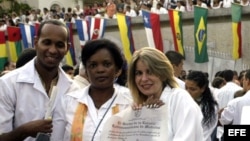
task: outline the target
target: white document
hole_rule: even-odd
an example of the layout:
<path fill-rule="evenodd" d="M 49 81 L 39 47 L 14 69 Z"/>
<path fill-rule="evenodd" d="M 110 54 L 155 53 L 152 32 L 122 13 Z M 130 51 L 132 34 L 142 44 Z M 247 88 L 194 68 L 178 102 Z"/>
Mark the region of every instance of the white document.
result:
<path fill-rule="evenodd" d="M 245 106 L 242 108 L 241 123 L 241 124 L 246 125 L 250 125 L 250 106 Z"/>
<path fill-rule="evenodd" d="M 104 126 L 101 137 L 102 141 L 167 141 L 167 137 L 168 133 L 167 129 L 168 129 L 167 109 L 166 105 L 162 106 L 162 107 L 154 109 L 149 109 L 145 107 L 142 108 L 142 110 L 134 110 L 130 107 L 123 111 L 113 116 L 109 119 L 107 121 Z"/>

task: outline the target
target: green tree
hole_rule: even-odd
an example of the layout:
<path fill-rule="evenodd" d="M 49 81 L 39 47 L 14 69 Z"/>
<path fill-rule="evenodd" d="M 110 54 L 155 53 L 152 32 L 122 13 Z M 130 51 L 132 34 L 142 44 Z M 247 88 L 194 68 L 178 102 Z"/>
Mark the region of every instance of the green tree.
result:
<path fill-rule="evenodd" d="M 1 17 L 3 13 L 8 13 L 15 12 L 19 14 L 22 10 L 30 10 L 31 8 L 28 4 L 24 3 L 20 3 L 15 0 L 0 0 L 0 4 L 4 2 L 5 1 L 6 1 L 10 2 L 10 6 L 11 7 L 7 8 L 0 7 L 0 15 Z"/>

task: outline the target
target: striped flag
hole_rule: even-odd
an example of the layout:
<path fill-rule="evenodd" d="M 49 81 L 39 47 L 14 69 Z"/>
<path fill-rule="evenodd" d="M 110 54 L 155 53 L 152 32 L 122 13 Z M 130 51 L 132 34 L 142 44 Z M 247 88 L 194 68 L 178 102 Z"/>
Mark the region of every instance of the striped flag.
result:
<path fill-rule="evenodd" d="M 87 21 L 83 20 L 78 20 L 78 18 L 75 22 L 76 27 L 80 42 L 81 47 L 82 47 L 86 44 L 84 43 L 90 39 L 89 36 L 88 24 Z"/>
<path fill-rule="evenodd" d="M 5 32 L 6 31 L 0 31 L 0 70 L 1 72 L 4 68 L 4 64 L 8 61 L 8 54 L 6 45 Z"/>
<path fill-rule="evenodd" d="M 163 51 L 163 43 L 160 26 L 160 19 L 159 14 L 154 13 L 142 10 L 143 20 L 146 33 L 148 44 L 150 47 L 154 47 L 161 51 Z"/>
<path fill-rule="evenodd" d="M 233 43 L 233 59 L 238 59 L 242 57 L 242 44 L 241 27 L 241 21 L 242 7 L 241 5 L 234 3 L 233 2 L 231 6 L 232 18 L 232 27 Z"/>
<path fill-rule="evenodd" d="M 21 35 L 21 31 L 19 27 L 12 26 L 8 26 L 7 29 L 8 37 L 9 53 L 10 57 L 10 61 L 15 62 L 16 62 L 19 55 L 22 51 Z"/>
<path fill-rule="evenodd" d="M 194 29 L 195 47 L 195 62 L 197 63 L 201 63 L 208 62 L 207 44 L 207 19 L 208 9 L 206 8 L 204 8 L 196 6 L 194 8 L 194 23 L 195 31 Z"/>
<path fill-rule="evenodd" d="M 74 47 L 73 34 L 72 26 L 73 24 L 69 22 L 66 23 L 66 24 L 69 30 L 69 32 L 70 36 L 69 34 L 70 47 L 65 57 L 66 63 L 67 64 L 71 66 L 77 65 L 76 64 L 75 49 Z"/>
<path fill-rule="evenodd" d="M 126 60 L 129 61 L 131 60 L 133 52 L 135 51 L 133 38 L 131 26 L 131 17 L 127 16 L 126 16 L 123 14 L 118 13 L 117 16 L 117 20 L 119 28 L 121 40 L 122 42 L 123 50 Z"/>
<path fill-rule="evenodd" d="M 169 19 L 171 27 L 173 38 L 173 39 L 175 50 L 176 51 L 183 55 L 185 58 L 185 54 L 183 46 L 183 38 L 182 21 L 182 12 L 180 11 L 175 10 L 171 9 L 168 10 Z"/>
<path fill-rule="evenodd" d="M 88 19 L 88 25 L 90 25 L 89 30 L 89 32 L 90 40 L 97 39 L 99 39 L 103 37 L 105 31 L 106 25 L 106 19 L 102 18 L 100 18 L 89 16 Z"/>
<path fill-rule="evenodd" d="M 35 36 L 37 36 L 39 27 L 40 25 L 41 24 L 36 22 L 34 25 L 35 29 Z"/>
<path fill-rule="evenodd" d="M 19 23 L 19 25 L 21 32 L 22 39 L 24 47 L 24 48 L 28 48 L 32 47 L 30 48 L 34 47 L 34 43 L 33 40 L 34 42 L 35 32 L 35 26 L 27 24 L 21 23 Z"/>

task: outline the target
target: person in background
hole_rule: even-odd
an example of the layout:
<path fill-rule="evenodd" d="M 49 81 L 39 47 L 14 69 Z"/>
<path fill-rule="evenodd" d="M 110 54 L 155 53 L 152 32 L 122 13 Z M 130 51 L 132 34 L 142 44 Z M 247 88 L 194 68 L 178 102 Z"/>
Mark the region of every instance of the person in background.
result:
<path fill-rule="evenodd" d="M 16 68 L 19 68 L 23 66 L 31 60 L 36 56 L 36 50 L 33 48 L 27 48 L 25 49 L 24 49 L 18 57 L 16 64 Z"/>
<path fill-rule="evenodd" d="M 233 70 L 228 69 L 224 70 L 221 73 L 222 76 L 226 82 L 227 83 L 216 92 L 217 99 L 219 106 L 219 112 L 220 114 L 223 110 L 232 99 L 233 101 L 236 92 L 240 90 L 243 90 L 243 88 L 241 87 L 233 81 L 234 74 Z M 223 136 L 224 132 L 224 129 L 219 123 L 217 131 L 217 136 L 219 139 L 224 140 Z"/>
<path fill-rule="evenodd" d="M 72 93 L 68 93 L 60 103 L 58 107 L 55 111 L 54 119 L 55 119 L 53 126 L 56 132 L 52 136 L 52 140 L 60 141 L 82 140 L 87 141 L 102 141 L 100 136 L 102 131 L 105 127 L 103 126 L 107 119 L 113 115 L 123 110 L 128 107 L 132 104 L 132 100 L 129 89 L 124 87 L 117 86 L 115 83 L 116 78 L 119 76 L 123 65 L 123 56 L 120 49 L 116 44 L 109 40 L 105 39 L 98 39 L 96 40 L 92 40 L 87 42 L 82 50 L 81 55 L 81 60 L 86 70 L 86 74 L 90 83 L 88 86 Z"/>
<path fill-rule="evenodd" d="M 224 80 L 225 79 L 219 76 L 216 76 L 213 80 L 211 84 L 212 87 L 210 87 L 213 94 L 217 101 L 217 96 L 218 98 L 217 94 L 219 89 L 223 87 L 226 83 L 226 81 Z"/>
<path fill-rule="evenodd" d="M 0 111 L 1 115 L 0 122 L 0 140 L 7 141 L 18 141 L 22 140 L 29 141 L 36 141 L 35 137 L 40 133 L 52 133 L 52 128 L 53 112 L 61 97 L 68 92 L 79 89 L 65 74 L 59 66 L 60 63 L 66 54 L 70 46 L 69 40 L 69 33 L 65 24 L 57 20 L 47 20 L 39 25 L 38 33 L 34 40 L 34 47 L 35 47 L 37 56 L 25 65 L 8 73 L 0 78 L 0 84 L 1 88 L 0 95 Z"/>
<path fill-rule="evenodd" d="M 6 74 L 15 69 L 16 69 L 16 63 L 11 61 L 8 61 L 4 63 L 4 69 L 0 74 L 0 76 L 2 76 Z"/>
<path fill-rule="evenodd" d="M 204 2 L 202 1 L 204 0 L 197 0 L 197 2 L 196 6 L 198 6 L 204 8 L 208 8 L 207 4 Z"/>
<path fill-rule="evenodd" d="M 180 77 L 179 78 L 183 81 L 185 81 L 187 73 L 186 70 L 182 70 L 181 73 Z"/>
<path fill-rule="evenodd" d="M 207 77 L 203 72 L 199 71 L 191 71 L 187 76 L 186 80 L 185 81 L 185 85 L 186 89 L 200 107 L 203 115 L 203 119 L 202 122 L 205 141 L 212 141 L 216 138 L 214 135 L 212 139 L 212 135 L 215 130 L 216 130 L 218 121 L 218 104 L 213 95 L 209 87 L 209 82 Z"/>
<path fill-rule="evenodd" d="M 108 3 L 106 7 L 106 11 L 105 18 L 112 19 L 116 18 L 116 14 L 115 16 L 116 12 L 116 3 L 115 5 L 114 0 L 108 0 Z"/>
<path fill-rule="evenodd" d="M 170 61 L 167 58 L 164 53 L 154 48 L 150 47 L 144 47 L 134 52 L 133 56 L 130 63 L 128 73 L 128 86 L 132 94 L 135 105 L 137 105 L 134 109 L 140 108 L 144 105 L 152 105 L 152 101 L 155 108 L 166 104 L 168 114 L 166 116 L 168 124 L 168 132 L 166 132 L 168 138 L 165 140 L 173 141 L 177 140 L 182 141 L 203 141 L 203 131 L 201 123 L 202 123 L 202 114 L 200 109 L 186 90 L 179 88 L 175 78 L 173 68 Z"/>
<path fill-rule="evenodd" d="M 238 72 L 235 70 L 233 70 L 234 75 L 233 78 L 233 82 L 240 86 L 240 83 L 238 77 L 239 79 L 238 75 Z"/>
<path fill-rule="evenodd" d="M 151 11 L 152 12 L 159 14 L 167 14 L 168 13 L 167 9 L 164 8 L 161 2 L 158 2 L 156 6 L 156 8 L 152 8 Z"/>
<path fill-rule="evenodd" d="M 82 63 L 80 63 L 79 68 L 79 73 L 75 76 L 74 77 L 73 81 L 78 84 L 81 88 L 83 88 L 89 85 L 90 84 L 87 77 L 85 68 Z"/>
<path fill-rule="evenodd" d="M 241 122 L 242 116 L 242 110 L 244 106 L 250 106 L 250 91 L 249 93 L 250 87 L 250 70 L 246 70 L 246 72 L 243 78 L 243 88 L 246 93 L 245 95 L 238 98 L 236 98 L 230 101 L 226 107 L 222 110 L 219 117 L 219 121 L 222 126 L 227 125 L 238 125 L 242 124 L 242 120 Z"/>
<path fill-rule="evenodd" d="M 234 76 L 234 72 L 231 70 L 230 70 L 227 69 L 222 72 L 223 77 L 226 82 L 226 84 L 218 90 L 216 95 L 218 100 L 219 105 L 219 109 L 223 109 L 228 103 L 230 101 L 233 99 L 234 99 L 234 95 L 236 91 L 240 90 L 244 89 L 243 88 L 239 86 L 239 85 L 235 83 L 233 78 Z"/>
<path fill-rule="evenodd" d="M 7 71 L 11 71 L 15 69 L 16 69 L 16 62 L 8 61 L 4 64 L 4 70 Z"/>
<path fill-rule="evenodd" d="M 219 89 L 225 85 L 226 83 L 226 81 L 224 80 L 225 79 L 219 76 L 218 76 L 214 78 L 212 82 L 212 86 L 215 88 Z"/>
<path fill-rule="evenodd" d="M 243 77 L 245 74 L 246 70 L 241 70 L 243 71 L 240 71 L 238 79 L 239 83 L 240 81 L 240 86 L 243 87 Z"/>
<path fill-rule="evenodd" d="M 185 58 L 179 53 L 175 51 L 169 50 L 171 51 L 167 51 L 165 54 L 167 58 L 168 58 L 171 63 L 174 70 L 174 75 L 176 80 L 178 84 L 181 88 L 185 89 L 185 82 L 178 78 L 181 76 L 182 69 L 183 71 L 183 66 Z"/>
<path fill-rule="evenodd" d="M 177 5 L 175 9 L 176 10 L 183 12 L 187 11 L 186 10 L 184 3 L 182 0 L 177 0 Z"/>
<path fill-rule="evenodd" d="M 78 4 L 74 7 L 76 8 L 73 8 L 73 13 L 74 13 L 78 16 L 82 13 L 84 13 L 83 9 L 79 7 L 81 6 Z"/>
<path fill-rule="evenodd" d="M 4 19 L 1 18 L 0 21 L 0 31 L 6 31 L 7 30 L 7 26 Z"/>
<path fill-rule="evenodd" d="M 246 70 L 242 71 L 241 70 L 239 77 L 238 76 L 238 81 L 241 87 L 243 87 L 243 82 L 246 71 Z M 243 89 L 241 90 L 239 90 L 235 92 L 234 97 L 235 98 L 242 96 L 247 92 Z"/>
<path fill-rule="evenodd" d="M 138 16 L 137 15 L 134 9 L 130 9 L 132 8 L 128 5 L 126 6 L 125 15 L 127 16 L 134 17 Z"/>
<path fill-rule="evenodd" d="M 62 69 L 67 75 L 68 73 L 69 77 L 73 79 L 74 75 L 74 68 L 71 66 L 66 64 L 62 66 Z"/>

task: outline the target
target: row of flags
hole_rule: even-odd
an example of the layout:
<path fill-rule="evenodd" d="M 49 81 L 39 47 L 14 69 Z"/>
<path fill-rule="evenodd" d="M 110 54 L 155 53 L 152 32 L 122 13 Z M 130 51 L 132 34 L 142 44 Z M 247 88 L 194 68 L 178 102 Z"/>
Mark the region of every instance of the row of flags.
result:
<path fill-rule="evenodd" d="M 194 22 L 195 28 L 194 32 L 195 40 L 195 62 L 198 63 L 208 62 L 207 43 L 207 21 L 208 9 L 199 7 L 195 7 L 194 12 Z M 241 27 L 241 23 L 242 7 L 241 5 L 234 3 L 233 2 L 231 6 L 232 24 L 232 40 L 233 44 L 232 55 L 233 59 L 236 60 L 242 57 L 242 44 Z"/>
<path fill-rule="evenodd" d="M 207 23 L 208 9 L 196 6 L 194 8 L 194 37 L 195 43 L 194 48 L 195 60 L 193 60 L 197 63 L 203 63 L 208 62 L 207 39 Z M 163 51 L 163 42 L 161 32 L 160 19 L 160 15 L 158 14 L 147 11 L 142 11 L 142 15 L 143 19 L 146 36 L 147 38 L 148 46 L 156 48 L 161 51 Z M 134 46 L 134 42 L 132 32 L 131 17 L 127 16 L 123 14 L 117 14 L 117 20 L 120 32 L 121 39 L 125 56 L 127 60 L 131 59 L 132 55 L 135 50 Z M 232 37 L 233 45 L 232 55 L 234 60 L 238 59 L 242 57 L 242 50 L 241 27 L 241 20 L 242 6 L 238 4 L 232 3 L 232 31 L 233 39 Z M 183 41 L 182 18 L 182 12 L 176 10 L 168 10 L 168 14 L 172 33 L 174 46 L 175 50 L 181 54 L 185 57 L 185 53 L 183 45 Z"/>
<path fill-rule="evenodd" d="M 81 47 L 84 47 L 85 42 L 89 40 L 92 40 L 102 38 L 104 34 L 106 25 L 106 19 L 102 18 L 88 17 L 88 19 L 87 20 L 83 20 L 77 19 L 75 22 L 75 24 L 77 31 Z M 70 35 L 69 38 L 70 38 L 69 40 L 71 44 L 70 48 L 65 57 L 65 61 L 67 65 L 73 66 L 77 64 L 75 51 L 73 35 L 73 23 L 67 22 L 66 24 L 69 30 Z"/>
<path fill-rule="evenodd" d="M 34 38 L 37 33 L 40 24 L 36 23 L 35 25 L 31 25 L 22 23 L 20 23 L 18 27 L 13 26 L 9 26 L 7 27 L 7 31 L 2 31 L 0 31 L 0 71 L 3 70 L 4 64 L 9 60 L 15 62 L 16 62 L 18 57 L 22 51 L 22 50 L 26 48 L 30 48 L 34 47 Z M 78 33 L 80 40 L 81 46 L 83 46 L 85 41 L 90 40 L 101 38 L 103 37 L 105 30 L 106 24 L 106 20 L 104 19 L 89 17 L 88 21 L 83 22 L 83 20 L 77 20 L 76 25 Z M 66 26 L 68 27 L 69 31 L 69 40 L 71 44 L 69 50 L 65 56 L 65 60 L 66 64 L 73 66 L 77 64 L 74 44 L 73 33 L 73 23 L 66 22 Z M 8 33 L 6 37 L 5 32 Z M 86 25 L 81 25 L 84 24 Z"/>
<path fill-rule="evenodd" d="M 10 61 L 16 61 L 18 56 L 22 50 L 22 42 L 24 47 L 25 48 L 34 47 L 33 39 L 36 34 L 39 24 L 31 25 L 20 23 L 19 27 L 7 27 L 8 41 L 6 40 L 4 31 L 0 31 L 0 70 L 2 70 L 3 64 L 8 60 L 8 56 Z M 207 21 L 208 9 L 196 6 L 194 8 L 194 32 L 195 46 L 194 44 L 195 52 L 195 63 L 201 63 L 208 62 L 207 43 Z M 76 20 L 75 24 L 81 47 L 84 47 L 85 41 L 103 38 L 105 32 L 106 24 L 107 19 L 94 17 L 88 17 L 88 20 Z M 147 11 L 142 11 L 142 16 L 146 35 L 148 44 L 149 47 L 153 47 L 163 52 L 163 41 L 161 32 L 160 19 L 160 15 L 158 14 Z M 124 55 L 128 62 L 131 58 L 134 51 L 135 51 L 134 42 L 132 31 L 132 24 L 131 17 L 118 13 L 117 16 L 117 21 L 119 29 Z M 241 16 L 242 6 L 233 3 L 231 8 L 232 10 L 232 24 L 233 46 L 233 59 L 238 59 L 242 57 L 241 49 L 242 44 L 241 33 Z M 185 53 L 183 45 L 182 15 L 182 12 L 175 10 L 168 10 L 168 14 L 172 33 L 174 46 L 175 50 L 181 54 L 185 57 Z M 69 51 L 65 57 L 66 63 L 67 64 L 72 66 L 76 65 L 76 58 L 73 35 L 73 23 L 66 23 L 69 30 L 70 36 L 69 36 L 71 44 Z M 9 49 L 7 50 L 6 42 L 8 42 Z"/>

